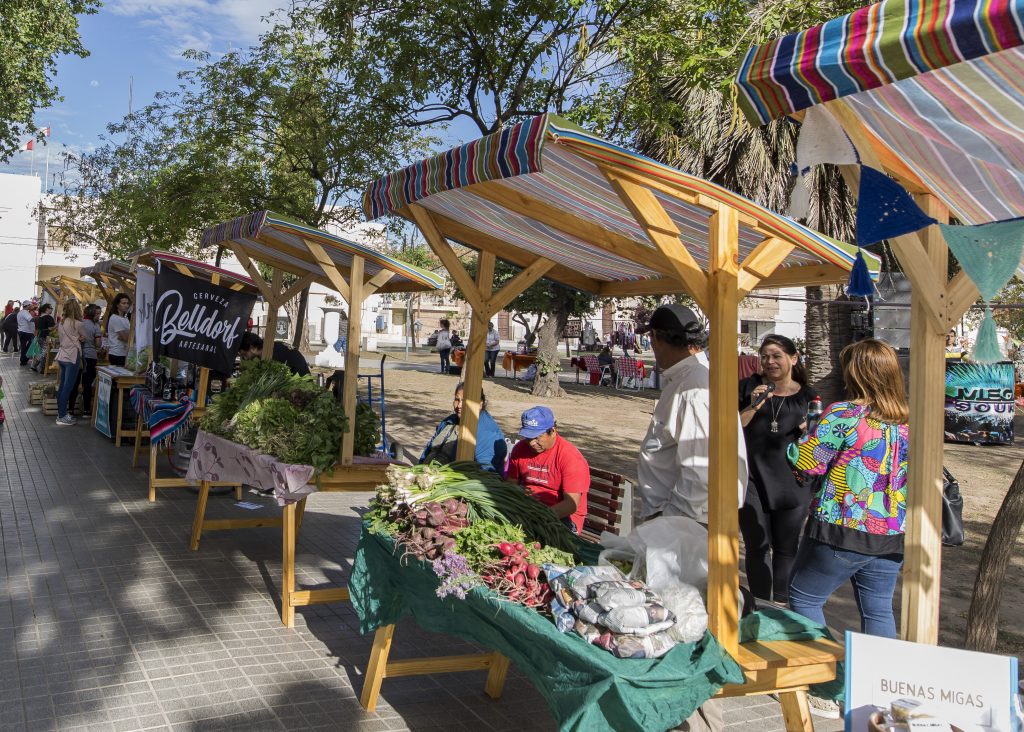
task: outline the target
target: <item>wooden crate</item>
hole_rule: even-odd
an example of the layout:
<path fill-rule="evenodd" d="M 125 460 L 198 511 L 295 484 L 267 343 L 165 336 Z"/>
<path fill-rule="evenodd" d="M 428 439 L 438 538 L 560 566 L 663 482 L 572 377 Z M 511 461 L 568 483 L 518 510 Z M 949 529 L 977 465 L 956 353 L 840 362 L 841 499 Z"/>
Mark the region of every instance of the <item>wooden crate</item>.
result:
<path fill-rule="evenodd" d="M 57 402 L 57 398 L 47 398 L 42 403 L 42 412 L 44 416 L 56 416 L 58 412 Z"/>

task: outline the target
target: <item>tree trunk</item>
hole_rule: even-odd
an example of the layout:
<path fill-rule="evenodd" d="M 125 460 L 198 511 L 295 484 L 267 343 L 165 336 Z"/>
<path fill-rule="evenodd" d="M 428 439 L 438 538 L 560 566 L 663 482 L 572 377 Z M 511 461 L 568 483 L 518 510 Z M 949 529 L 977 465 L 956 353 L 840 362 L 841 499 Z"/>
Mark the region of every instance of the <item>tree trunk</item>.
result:
<path fill-rule="evenodd" d="M 568 314 L 564 308 L 560 308 L 551 313 L 546 321 L 536 331 L 538 345 L 537 358 L 537 374 L 533 383 L 532 395 L 544 398 L 554 398 L 563 397 L 565 393 L 559 382 L 560 363 L 559 348 L 559 336 L 564 329 L 567 320 Z"/>
<path fill-rule="evenodd" d="M 821 397 L 825 405 L 842 398 L 844 388 L 838 354 L 852 339 L 848 307 L 833 301 L 843 293 L 840 286 L 816 286 L 806 288 L 805 338 L 806 358 L 809 384 Z"/>
<path fill-rule="evenodd" d="M 307 353 L 310 349 L 308 337 L 308 330 L 305 326 L 308 305 L 309 291 L 310 289 L 308 285 L 301 292 L 297 299 L 293 299 L 286 307 L 295 329 L 293 339 L 292 347 L 303 353 Z"/>
<path fill-rule="evenodd" d="M 979 565 L 968 615 L 965 645 L 968 649 L 985 652 L 995 652 L 997 641 L 1000 600 L 1008 565 L 1024 523 L 1024 463 L 1016 474 L 989 530 Z"/>

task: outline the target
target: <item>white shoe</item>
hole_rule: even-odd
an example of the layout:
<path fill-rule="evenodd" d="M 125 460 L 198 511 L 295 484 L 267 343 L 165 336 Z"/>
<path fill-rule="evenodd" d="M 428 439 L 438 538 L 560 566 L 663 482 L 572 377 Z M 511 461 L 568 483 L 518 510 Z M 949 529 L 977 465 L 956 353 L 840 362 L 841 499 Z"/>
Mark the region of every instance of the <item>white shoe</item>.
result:
<path fill-rule="evenodd" d="M 72 426 L 76 424 L 76 420 L 69 415 L 63 417 L 59 417 L 55 420 L 55 424 L 59 426 Z"/>
<path fill-rule="evenodd" d="M 839 719 L 841 716 L 841 708 L 838 702 L 808 694 L 809 709 L 812 715 L 827 719 Z"/>

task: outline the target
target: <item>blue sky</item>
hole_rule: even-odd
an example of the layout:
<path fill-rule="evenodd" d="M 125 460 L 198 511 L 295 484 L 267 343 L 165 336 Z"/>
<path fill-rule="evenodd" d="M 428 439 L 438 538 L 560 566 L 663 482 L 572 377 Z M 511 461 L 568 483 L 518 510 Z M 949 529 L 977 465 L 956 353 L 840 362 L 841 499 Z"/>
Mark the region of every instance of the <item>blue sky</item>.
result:
<path fill-rule="evenodd" d="M 106 124 L 120 119 L 128 112 L 129 78 L 133 80 L 133 105 L 136 109 L 150 102 L 157 91 L 173 88 L 176 84 L 175 74 L 188 66 L 180 53 L 187 48 L 198 48 L 216 53 L 253 44 L 264 27 L 259 18 L 286 4 L 286 0 L 107 0 L 97 15 L 80 18 L 80 32 L 85 46 L 92 54 L 86 58 L 63 57 L 59 60 L 56 81 L 65 99 L 51 108 L 37 111 L 36 120 L 39 127 L 51 126 L 49 171 L 51 176 L 61 168 L 60 154 L 66 147 L 74 151 L 90 150 L 102 144 Z M 8 163 L 0 165 L 0 173 L 30 173 L 31 153 L 23 152 L 14 155 Z M 46 157 L 46 149 L 38 144 L 35 153 L 35 167 L 39 176 Z"/>

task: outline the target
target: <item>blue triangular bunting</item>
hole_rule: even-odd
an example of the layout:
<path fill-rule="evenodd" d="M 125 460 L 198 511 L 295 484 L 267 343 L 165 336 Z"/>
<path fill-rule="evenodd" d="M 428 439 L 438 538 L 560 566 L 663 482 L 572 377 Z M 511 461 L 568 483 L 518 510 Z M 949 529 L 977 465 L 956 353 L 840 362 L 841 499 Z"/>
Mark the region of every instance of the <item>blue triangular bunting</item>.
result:
<path fill-rule="evenodd" d="M 887 239 L 916 231 L 937 222 L 922 211 L 905 189 L 886 175 L 866 165 L 861 165 L 856 228 L 858 245 L 865 246 Z"/>

